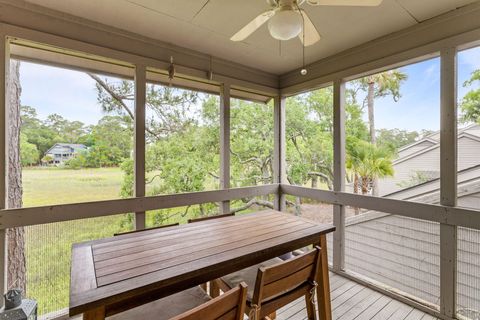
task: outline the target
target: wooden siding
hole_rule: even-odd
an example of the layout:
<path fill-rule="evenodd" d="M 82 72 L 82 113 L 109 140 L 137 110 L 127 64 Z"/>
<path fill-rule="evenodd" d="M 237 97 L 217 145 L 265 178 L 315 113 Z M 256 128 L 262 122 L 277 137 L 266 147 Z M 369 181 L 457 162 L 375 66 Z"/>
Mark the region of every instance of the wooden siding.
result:
<path fill-rule="evenodd" d="M 420 151 L 421 150 L 425 149 L 434 145 L 434 143 L 430 141 L 426 140 L 425 141 L 419 142 L 419 143 L 407 148 L 404 148 L 398 152 L 398 158 L 403 158 Z"/>

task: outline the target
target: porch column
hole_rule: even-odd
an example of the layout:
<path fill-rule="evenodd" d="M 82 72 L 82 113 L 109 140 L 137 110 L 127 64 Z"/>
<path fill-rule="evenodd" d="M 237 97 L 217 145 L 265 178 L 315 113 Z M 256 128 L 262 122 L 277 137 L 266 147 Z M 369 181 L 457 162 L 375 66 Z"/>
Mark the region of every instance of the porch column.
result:
<path fill-rule="evenodd" d="M 1 40 L 0 41 L 0 54 L 1 58 L 0 69 L 0 124 L 1 128 L 0 133 L 0 209 L 5 209 L 6 207 L 7 174 L 6 170 L 7 166 L 7 149 L 8 144 L 6 135 L 7 131 L 7 111 L 6 113 L 7 106 L 6 85 L 9 69 L 9 45 L 5 35 L 0 33 Z M 7 281 L 6 277 L 7 273 L 6 271 L 7 259 L 7 247 L 6 230 L 2 228 L 0 231 L 0 288 L 2 295 L 6 290 Z M 3 306 L 3 299 L 0 299 L 0 307 Z"/>
<path fill-rule="evenodd" d="M 145 197 L 145 117 L 146 95 L 146 68 L 142 65 L 136 65 L 135 68 L 135 134 L 134 149 L 135 147 L 134 156 L 134 193 L 135 197 Z M 135 229 L 138 230 L 145 229 L 145 211 L 139 211 L 135 213 Z"/>
<path fill-rule="evenodd" d="M 334 191 L 345 192 L 345 84 L 343 80 L 340 79 L 335 81 L 333 85 L 334 89 L 333 106 L 333 129 L 334 157 Z M 333 222 L 337 230 L 333 234 L 333 268 L 336 272 L 344 269 L 345 255 L 345 206 L 335 204 L 333 207 Z"/>
<path fill-rule="evenodd" d="M 456 206 L 457 202 L 457 73 L 457 49 L 452 47 L 441 49 L 441 118 L 440 125 L 441 129 L 440 142 L 440 204 L 446 206 Z M 455 318 L 456 310 L 457 256 L 457 227 L 452 225 L 440 224 L 440 309 L 441 313 L 451 318 Z"/>
<path fill-rule="evenodd" d="M 286 147 L 285 132 L 286 112 L 285 108 L 286 104 L 286 98 L 282 96 L 274 96 L 274 143 L 273 166 L 273 183 L 277 183 L 279 184 L 286 183 Z M 275 194 L 274 205 L 275 210 L 283 211 L 286 210 L 286 206 L 285 195 L 281 194 L 281 189 L 279 189 L 279 193 Z"/>
<path fill-rule="evenodd" d="M 230 189 L 230 83 L 223 83 L 220 89 L 220 189 Z M 230 201 L 222 201 L 220 208 L 220 214 L 225 214 L 230 212 Z"/>

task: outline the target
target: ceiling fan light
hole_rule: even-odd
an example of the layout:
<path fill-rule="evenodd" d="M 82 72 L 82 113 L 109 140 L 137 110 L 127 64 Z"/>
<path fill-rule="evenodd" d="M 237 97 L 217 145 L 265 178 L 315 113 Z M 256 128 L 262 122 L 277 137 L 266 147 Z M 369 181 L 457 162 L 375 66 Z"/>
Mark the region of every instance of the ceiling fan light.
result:
<path fill-rule="evenodd" d="M 303 21 L 301 16 L 298 12 L 291 10 L 279 10 L 268 22 L 268 28 L 270 33 L 273 38 L 280 40 L 288 40 L 293 38 L 297 36 L 301 33 L 302 29 Z"/>

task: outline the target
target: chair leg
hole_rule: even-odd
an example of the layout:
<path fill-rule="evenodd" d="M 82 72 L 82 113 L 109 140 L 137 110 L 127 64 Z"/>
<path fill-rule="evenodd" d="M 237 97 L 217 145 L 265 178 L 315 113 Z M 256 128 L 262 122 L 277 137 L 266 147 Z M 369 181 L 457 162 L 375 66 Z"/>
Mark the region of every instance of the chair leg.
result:
<path fill-rule="evenodd" d="M 320 257 L 319 276 L 317 290 L 317 302 L 318 306 L 319 318 L 323 320 L 332 320 L 332 313 L 330 295 L 329 274 L 328 265 L 327 246 L 326 235 L 320 235 L 320 249 L 321 247 Z"/>
<path fill-rule="evenodd" d="M 215 298 L 219 296 L 220 294 L 220 289 L 218 285 L 217 280 L 214 280 L 210 281 L 210 296 L 213 298 Z"/>
<path fill-rule="evenodd" d="M 313 299 L 313 297 L 309 291 L 305 296 L 306 307 L 307 313 L 307 319 L 310 320 L 316 320 L 316 314 L 314 302 L 312 299 Z"/>
<path fill-rule="evenodd" d="M 268 317 L 269 319 L 274 320 L 276 319 L 276 312 L 271 313 Z"/>

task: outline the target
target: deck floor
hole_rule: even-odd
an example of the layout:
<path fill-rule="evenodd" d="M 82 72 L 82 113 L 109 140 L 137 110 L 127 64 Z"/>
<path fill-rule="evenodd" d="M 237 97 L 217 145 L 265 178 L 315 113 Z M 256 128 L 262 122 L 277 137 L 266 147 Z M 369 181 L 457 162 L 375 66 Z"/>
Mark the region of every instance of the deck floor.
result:
<path fill-rule="evenodd" d="M 423 312 L 353 281 L 333 273 L 330 273 L 330 280 L 333 318 L 335 320 L 433 320 L 437 318 Z M 277 316 L 276 320 L 305 320 L 307 317 L 304 298 L 301 298 L 286 306 L 277 311 Z M 81 316 L 70 319 L 80 320 Z"/>
<path fill-rule="evenodd" d="M 338 320 L 388 320 L 431 320 L 436 318 L 419 310 L 412 307 L 348 279 L 336 274 L 330 273 L 331 294 L 333 319 Z M 307 319 L 305 307 L 305 299 L 301 298 L 279 310 L 277 313 L 277 320 L 302 320 Z"/>

